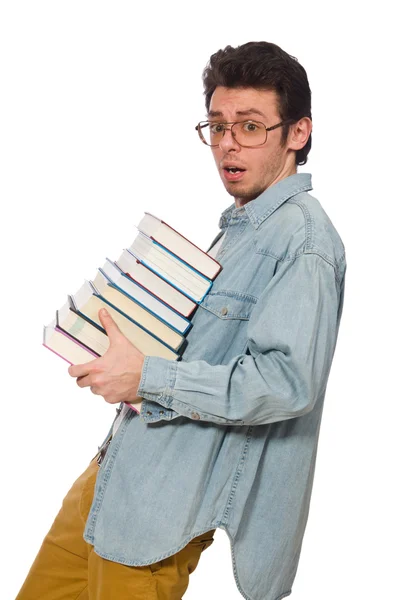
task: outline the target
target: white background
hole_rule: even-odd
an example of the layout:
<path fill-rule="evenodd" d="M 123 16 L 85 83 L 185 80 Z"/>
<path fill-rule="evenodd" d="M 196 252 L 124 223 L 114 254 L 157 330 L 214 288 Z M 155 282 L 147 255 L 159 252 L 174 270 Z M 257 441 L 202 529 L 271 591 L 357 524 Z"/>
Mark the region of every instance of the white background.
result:
<path fill-rule="evenodd" d="M 114 408 L 86 389 L 81 391 L 67 372 L 67 364 L 41 346 L 42 325 L 52 320 L 55 312 L 108 257 L 114 258 L 131 242 L 133 229 L 146 209 L 165 219 L 205 250 L 216 234 L 219 215 L 232 201 L 220 182 L 209 150 L 200 142 L 193 127 L 205 116 L 201 74 L 210 55 L 222 47 L 260 40 L 272 41 L 297 58 L 308 72 L 313 104 L 313 147 L 304 170 L 313 173 L 314 195 L 320 200 L 345 242 L 348 262 L 345 307 L 325 404 L 311 507 L 298 572 L 293 589 L 293 600 L 354 600 L 395 597 L 396 530 L 395 455 L 396 388 L 395 384 L 396 296 L 392 293 L 395 275 L 395 94 L 396 50 L 394 25 L 386 3 L 336 2 L 326 4 L 258 2 L 158 3 L 11 0 L 2 2 L 0 11 L 1 277 L 1 505 L 2 599 L 14 599 L 68 488 L 91 459 L 113 420 Z M 214 545 L 205 552 L 191 580 L 185 600 L 241 598 L 233 580 L 228 538 L 218 529 Z"/>

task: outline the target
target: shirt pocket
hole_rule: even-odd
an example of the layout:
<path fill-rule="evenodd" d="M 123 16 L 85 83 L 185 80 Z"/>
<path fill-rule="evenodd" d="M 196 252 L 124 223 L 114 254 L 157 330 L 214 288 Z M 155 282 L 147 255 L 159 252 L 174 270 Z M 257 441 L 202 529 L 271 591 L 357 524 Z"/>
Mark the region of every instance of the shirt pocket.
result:
<path fill-rule="evenodd" d="M 201 304 L 201 307 L 211 312 L 221 319 L 228 320 L 243 320 L 248 321 L 250 317 L 252 310 L 257 302 L 257 298 L 251 295 L 236 291 L 230 290 L 220 290 L 208 293 Z"/>
<path fill-rule="evenodd" d="M 248 343 L 247 334 L 248 323 L 252 312 L 257 302 L 257 297 L 230 289 L 223 289 L 209 292 L 206 296 L 200 306 L 202 310 L 201 313 L 200 332 L 206 347 L 206 359 L 213 364 L 225 364 L 234 356 L 244 353 Z"/>

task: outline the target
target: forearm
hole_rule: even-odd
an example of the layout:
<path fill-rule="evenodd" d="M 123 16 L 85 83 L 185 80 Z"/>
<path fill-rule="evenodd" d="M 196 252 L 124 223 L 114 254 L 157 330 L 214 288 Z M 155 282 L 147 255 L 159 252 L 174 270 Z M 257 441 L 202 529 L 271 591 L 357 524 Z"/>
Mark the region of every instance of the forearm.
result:
<path fill-rule="evenodd" d="M 315 390 L 310 388 L 310 376 L 305 377 L 301 370 L 294 368 L 292 361 L 280 360 L 276 356 L 266 361 L 262 354 L 255 359 L 248 355 L 241 355 L 226 365 L 210 365 L 204 361 L 197 361 L 176 363 L 153 357 L 147 360 L 145 371 L 141 386 L 138 391 L 139 395 L 155 402 L 166 408 L 176 411 L 179 415 L 226 425 L 258 425 L 301 416 L 310 410 L 316 399 Z"/>
<path fill-rule="evenodd" d="M 180 415 L 227 425 L 259 425 L 299 417 L 312 409 L 316 400 L 325 390 L 337 337 L 340 290 L 331 266 L 316 255 L 309 255 L 286 267 L 263 294 L 253 311 L 248 329 L 247 353 L 235 357 L 226 364 L 212 365 L 203 360 L 173 362 L 155 357 L 145 358 L 138 394 Z M 296 301 L 291 304 L 291 297 L 296 297 Z"/>

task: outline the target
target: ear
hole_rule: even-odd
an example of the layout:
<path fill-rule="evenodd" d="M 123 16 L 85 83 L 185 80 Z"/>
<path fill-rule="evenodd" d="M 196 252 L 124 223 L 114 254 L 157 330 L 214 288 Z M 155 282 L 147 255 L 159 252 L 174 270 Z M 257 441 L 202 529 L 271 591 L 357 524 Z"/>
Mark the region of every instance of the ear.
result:
<path fill-rule="evenodd" d="M 296 123 L 290 126 L 288 141 L 288 145 L 291 150 L 297 151 L 303 148 L 306 144 L 312 131 L 312 120 L 308 117 L 303 117 Z"/>

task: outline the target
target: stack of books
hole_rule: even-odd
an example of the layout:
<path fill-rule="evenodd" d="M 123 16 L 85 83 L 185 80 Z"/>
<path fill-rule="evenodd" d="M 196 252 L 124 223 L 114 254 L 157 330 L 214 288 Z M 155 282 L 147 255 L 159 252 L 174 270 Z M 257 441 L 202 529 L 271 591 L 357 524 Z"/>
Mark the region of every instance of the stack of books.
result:
<path fill-rule="evenodd" d="M 146 212 L 139 224 L 132 245 L 124 250 L 116 262 L 107 258 L 103 266 L 99 268 L 93 281 L 88 281 L 73 295 L 69 295 L 65 304 L 56 313 L 55 319 L 44 328 L 43 345 L 71 364 L 81 364 L 103 355 L 109 347 L 109 339 L 100 322 L 98 313 L 101 308 L 106 308 L 122 332 L 144 355 L 176 360 L 180 358 L 188 342 L 186 337 L 192 325 L 191 319 L 198 305 L 202 302 L 222 268 L 218 262 L 163 221 Z"/>

